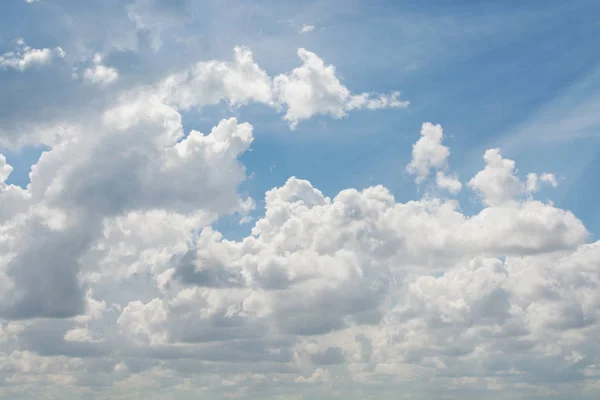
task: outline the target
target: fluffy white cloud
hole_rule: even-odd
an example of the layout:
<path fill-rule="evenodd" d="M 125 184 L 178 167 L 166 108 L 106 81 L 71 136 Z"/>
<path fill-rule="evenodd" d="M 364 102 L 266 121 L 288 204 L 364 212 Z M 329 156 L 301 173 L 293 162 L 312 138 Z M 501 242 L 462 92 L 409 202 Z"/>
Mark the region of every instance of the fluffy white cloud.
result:
<path fill-rule="evenodd" d="M 484 203 L 490 205 L 499 205 L 518 200 L 528 193 L 532 193 L 539 190 L 539 182 L 546 183 L 555 188 L 558 184 L 555 174 L 545 173 L 539 176 L 535 173 L 528 173 L 525 183 L 520 180 L 515 169 L 515 162 L 509 159 L 503 158 L 498 148 L 485 151 L 484 158 L 486 166 L 483 170 L 479 172 L 469 181 L 468 185 L 479 194 Z"/>
<path fill-rule="evenodd" d="M 118 78 L 118 71 L 114 68 L 105 66 L 101 64 L 98 64 L 94 66 L 85 69 L 84 74 L 84 80 L 89 83 L 105 85 L 107 84 L 114 83 Z"/>
<path fill-rule="evenodd" d="M 194 130 L 182 139 L 181 117 L 173 108 L 157 103 L 123 104 L 107 111 L 98 123 L 98 134 L 84 141 L 78 136 L 43 154 L 31 173 L 31 182 L 25 193 L 31 198 L 28 214 L 7 226 L 3 242 L 7 244 L 9 256 L 2 267 L 14 285 L 0 303 L 3 314 L 13 318 L 39 316 L 68 316 L 82 312 L 85 306 L 84 289 L 78 278 L 80 259 L 101 236 L 104 220 L 135 212 L 142 212 L 157 209 L 192 215 L 198 210 L 213 216 L 237 210 L 247 209 L 248 203 L 237 197 L 236 188 L 246 174 L 236 158 L 252 143 L 252 127 L 248 124 L 238 124 L 235 119 L 223 120 L 208 136 Z M 45 271 L 52 279 L 34 279 Z M 23 235 L 30 235 L 31 241 L 17 240 Z"/>
<path fill-rule="evenodd" d="M 166 102 L 184 110 L 192 108 L 201 108 L 208 105 L 213 105 L 225 100 L 233 106 L 245 105 L 250 102 L 256 102 L 268 104 L 273 104 L 272 85 L 271 80 L 266 73 L 254 62 L 252 52 L 247 48 L 237 46 L 234 50 L 234 62 L 207 61 L 197 63 L 194 68 L 168 77 L 161 82 L 156 90 L 159 96 Z"/>
<path fill-rule="evenodd" d="M 174 207 L 172 213 L 132 211 L 109 212 L 113 207 L 97 209 L 89 200 L 79 202 L 109 216 L 95 245 L 84 250 L 80 259 L 87 264 L 82 276 L 96 293 L 118 303 L 98 317 L 106 326 L 99 330 L 90 323 L 57 327 L 53 354 L 94 354 L 101 359 L 109 352 L 127 355 L 127 363 L 111 357 L 99 376 L 127 391 L 123 379 L 141 390 L 151 390 L 153 378 L 177 382 L 175 371 L 202 376 L 205 387 L 215 387 L 207 365 L 217 365 L 227 386 L 250 397 L 257 383 L 237 373 L 252 371 L 263 382 L 280 387 L 335 383 L 343 376 L 351 382 L 378 382 L 390 385 L 436 378 L 445 387 L 485 384 L 489 387 L 518 388 L 509 377 L 516 373 L 535 389 L 541 380 L 549 382 L 568 372 L 567 380 L 591 375 L 600 355 L 590 347 L 590 338 L 598 332 L 599 243 L 585 244 L 587 233 L 580 221 L 568 212 L 526 197 L 491 205 L 472 216 L 461 214 L 455 200 L 425 199 L 399 204 L 384 187 L 345 190 L 329 199 L 307 181 L 291 178 L 281 187 L 266 192 L 266 214 L 257 221 L 250 235 L 238 241 L 225 240 L 204 222 L 187 222 L 195 208 Z M 167 150 L 165 156 L 189 157 L 195 148 L 212 155 L 232 150 L 232 158 L 246 147 L 250 132 L 243 133 L 243 124 L 225 120 L 207 136 L 193 133 Z M 144 115 L 137 109 L 111 109 L 103 123 L 127 130 L 155 114 L 155 108 Z M 6 336 L 23 338 L 27 350 L 47 354 L 48 348 L 34 345 L 36 336 L 49 329 L 35 325 Z M 72 383 L 85 378 L 92 365 L 77 373 L 64 364 L 51 374 Z M 566 365 L 557 371 L 530 368 L 534 360 Z M 162 134 L 147 140 L 165 146 L 169 122 L 163 122 Z M 59 189 L 47 189 L 44 196 L 61 198 Z M 181 391 L 194 390 L 186 385 L 176 387 Z M 48 379 L 48 372 L 39 372 L 40 379 Z M 160 201 L 156 207 L 165 208 L 169 204 Z M 252 362 L 240 369 L 239 363 Z"/>
<path fill-rule="evenodd" d="M 146 352 L 178 352 L 225 364 L 250 359 L 259 365 L 278 363 L 305 371 L 291 378 L 297 383 L 321 383 L 335 380 L 326 365 L 346 365 L 353 381 L 408 381 L 436 375 L 457 385 L 469 385 L 484 381 L 491 385 L 513 385 L 502 376 L 512 373 L 523 374 L 534 388 L 536 380 L 553 380 L 552 371 L 530 369 L 527 364 L 536 358 L 551 361 L 587 349 L 592 332 L 597 331 L 598 244 L 585 245 L 587 230 L 571 213 L 528 199 L 486 208 L 471 218 L 460 213 L 455 201 L 423 200 L 398 204 L 384 187 L 342 191 L 331 200 L 307 182 L 292 177 L 285 185 L 267 192 L 265 216 L 257 221 L 251 235 L 239 241 L 228 241 L 208 227 L 198 236 L 194 247 L 156 271 L 155 279 L 161 295 L 146 302 L 130 301 L 118 318 L 122 333 L 137 346 L 151 346 Z M 583 376 L 599 355 L 595 354 L 576 372 Z M 239 342 L 251 347 L 238 348 Z M 526 351 L 524 359 L 517 351 Z"/>
<path fill-rule="evenodd" d="M 406 285 L 398 305 L 388 314 L 381 330 L 371 332 L 372 363 L 391 363 L 396 362 L 425 367 L 450 377 L 500 377 L 506 374 L 519 374 L 522 382 L 549 382 L 555 379 L 572 379 L 585 374 L 585 370 L 596 363 L 598 352 L 589 350 L 589 341 L 598 330 L 597 320 L 598 248 L 597 244 L 584 245 L 573 251 L 522 257 L 507 258 L 504 262 L 495 258 L 475 258 L 458 264 L 439 277 L 421 276 Z M 576 367 L 567 361 L 574 353 L 588 355 L 576 361 Z M 556 365 L 555 369 L 544 368 L 544 364 L 531 363 L 541 359 Z M 510 387 L 512 380 L 504 379 Z"/>
<path fill-rule="evenodd" d="M 296 127 L 300 120 L 306 119 L 318 114 L 328 114 L 335 118 L 341 118 L 349 111 L 358 109 L 401 108 L 407 107 L 410 102 L 399 100 L 400 92 L 394 92 L 389 95 L 375 95 L 367 93 L 353 94 L 337 78 L 335 68 L 331 65 L 327 65 L 315 54 L 300 47 L 297 55 L 302 59 L 303 65 L 294 69 L 288 74 L 281 74 L 275 77 L 273 81 L 275 98 L 278 102 L 287 106 L 287 111 L 284 117 L 290 124 L 292 128 Z"/>
<path fill-rule="evenodd" d="M 76 327 L 66 332 L 64 336 L 64 341 L 77 342 L 87 342 L 102 341 L 103 339 L 96 340 L 91 337 L 90 333 L 89 328 L 85 327 Z"/>
<path fill-rule="evenodd" d="M 524 193 L 525 187 L 516 175 L 515 164 L 513 160 L 503 158 L 498 148 L 485 151 L 484 159 L 487 166 L 469 181 L 469 186 L 479 192 L 484 203 L 490 205 L 498 205 L 515 200 Z"/>
<path fill-rule="evenodd" d="M 8 177 L 11 173 L 13 169 L 10 165 L 6 163 L 6 159 L 5 156 L 0 154 L 0 185 L 5 185 L 5 182 Z"/>
<path fill-rule="evenodd" d="M 442 144 L 443 138 L 443 130 L 441 125 L 434 125 L 431 123 L 423 123 L 420 134 L 421 138 L 413 145 L 411 162 L 407 165 L 406 170 L 411 174 L 416 176 L 415 180 L 417 184 L 423 183 L 429 176 L 432 169 L 437 170 L 435 177 L 435 182 L 438 187 L 448 191 L 453 194 L 458 193 L 462 188 L 462 184 L 456 175 L 447 173 L 448 161 L 447 161 L 450 154 L 448 147 Z"/>
<path fill-rule="evenodd" d="M 102 64 L 102 56 L 97 52 L 92 59 L 90 67 L 86 68 L 83 73 L 84 82 L 99 85 L 108 85 L 117 81 L 119 77 L 117 69 L 112 67 L 108 67 Z M 75 79 L 79 78 L 79 74 L 75 68 L 72 77 Z"/>
<path fill-rule="evenodd" d="M 15 41 L 15 50 L 0 54 L 0 69 L 13 69 L 21 72 L 33 67 L 48 64 L 55 58 L 63 58 L 66 54 L 60 46 L 53 49 L 48 48 L 36 49 L 26 45 L 25 41 L 20 38 Z"/>
<path fill-rule="evenodd" d="M 123 393 L 160 390 L 153 382 L 158 380 L 179 393 L 212 393 L 216 396 L 228 394 L 261 397 L 260 383 L 287 389 L 349 383 L 348 390 L 363 382 L 378 382 L 386 386 L 436 380 L 443 387 L 482 385 L 515 388 L 509 374 L 518 374 L 532 387 L 557 378 L 557 372 L 530 368 L 534 360 L 557 364 L 559 359 L 571 366 L 566 380 L 592 375 L 599 355 L 588 339 L 599 332 L 599 243 L 586 244 L 588 231 L 572 213 L 533 199 L 532 174 L 523 183 L 516 174 L 515 163 L 494 150 L 485 152 L 486 167 L 471 179 L 468 186 L 482 197 L 486 207 L 472 215 L 463 214 L 457 201 L 428 196 L 401 204 L 384 186 L 344 190 L 331 199 L 307 181 L 293 177 L 265 194 L 265 211 L 248 236 L 232 242 L 208 225 L 222 214 L 247 212 L 255 203 L 236 192 L 246 175 L 238 159 L 253 142 L 252 127 L 233 118 L 223 120 L 206 135 L 193 130 L 184 135 L 178 109 L 198 107 L 223 100 L 236 104 L 273 99 L 269 78 L 254 66 L 249 53 L 240 48 L 232 64 L 200 64 L 185 80 L 179 75 L 169 77 L 156 86 L 123 96 L 90 126 L 72 126 L 73 135 L 43 154 L 31 173 L 31 183 L 25 190 L 5 183 L 12 169 L 0 156 L 0 196 L 5 196 L 0 227 L 0 310 L 5 319 L 21 322 L 4 322 L 1 337 L 8 351 L 3 359 L 40 357 L 48 367 L 32 372 L 38 386 L 58 390 L 66 384 L 95 389 L 111 384 Z M 455 193 L 462 184 L 446 170 L 449 150 L 442 144 L 442 127 L 424 123 L 409 169 L 418 176 L 428 177 L 435 168 L 437 186 Z M 10 363 L 0 375 L 12 387 L 23 389 L 25 370 Z M 203 87 L 202 75 L 218 83 L 215 98 L 201 97 L 196 90 L 180 91 L 186 81 L 197 90 Z M 252 77 L 261 90 L 246 92 L 235 83 L 245 76 Z M 554 175 L 542 174 L 534 181 L 554 184 Z M 195 384 L 182 382 L 182 376 L 194 377 Z"/>
<path fill-rule="evenodd" d="M 338 79 L 333 66 L 327 65 L 315 54 L 302 48 L 297 51 L 304 64 L 288 73 L 280 74 L 271 79 L 255 62 L 249 49 L 236 46 L 234 62 L 199 62 L 193 69 L 167 77 L 154 89 L 159 97 L 166 103 L 182 109 L 199 108 L 208 105 L 214 105 L 224 100 L 234 107 L 253 102 L 263 103 L 279 110 L 286 108 L 284 119 L 289 122 L 291 129 L 295 128 L 301 120 L 307 119 L 319 114 L 329 115 L 335 118 L 342 118 L 350 111 L 360 109 L 403 108 L 408 106 L 409 102 L 399 100 L 400 92 L 393 92 L 389 95 L 368 93 L 352 94 Z"/>
<path fill-rule="evenodd" d="M 450 153 L 448 147 L 442 145 L 443 131 L 441 125 L 434 125 L 430 123 L 423 123 L 421 130 L 421 137 L 413 146 L 411 163 L 407 166 L 407 170 L 411 173 L 416 175 L 417 183 L 421 182 L 429 175 L 431 168 L 436 168 L 440 169 L 445 167 Z"/>
<path fill-rule="evenodd" d="M 531 192 L 535 192 L 539 190 L 539 182 L 550 185 L 553 187 L 557 187 L 558 183 L 557 179 L 554 174 L 550 173 L 544 173 L 540 176 L 535 173 L 529 173 L 527 176 L 526 187 L 527 191 L 531 193 Z"/>
<path fill-rule="evenodd" d="M 66 138 L 76 136 L 77 126 L 96 124 L 98 109 L 114 108 L 116 97 L 121 104 L 130 104 L 132 108 L 151 101 L 182 111 L 198 110 L 206 106 L 224 103 L 234 108 L 253 103 L 264 104 L 278 111 L 285 111 L 284 117 L 293 129 L 302 120 L 318 114 L 326 114 L 339 118 L 356 109 L 374 109 L 407 106 L 408 102 L 398 100 L 399 92 L 393 92 L 389 95 L 362 94 L 351 95 L 348 89 L 339 82 L 332 66 L 325 66 L 322 60 L 314 54 L 301 49 L 301 53 L 310 57 L 312 63 L 272 78 L 255 62 L 251 51 L 244 47 L 235 47 L 233 61 L 202 61 L 189 68 L 168 75 L 154 84 L 132 85 L 132 74 L 122 77 L 116 67 L 104 65 L 103 60 L 97 53 L 86 68 L 77 63 L 68 69 L 68 77 L 59 87 L 61 102 L 57 102 L 55 98 L 31 98 L 27 100 L 27 107 L 17 105 L 7 111 L 7 121 L 0 120 L 0 145 L 15 147 L 26 145 L 47 145 L 52 147 Z M 14 51 L 5 61 L 20 69 L 38 61 L 16 59 Z M 57 49 L 44 51 L 43 62 L 49 62 L 54 55 L 65 55 Z M 67 73 L 59 70 L 44 78 L 45 85 L 57 78 L 56 73 L 66 79 Z M 78 83 L 82 67 L 81 79 L 90 84 L 82 88 Z M 30 111 L 32 101 L 38 104 Z M 307 98 L 303 93 L 308 90 L 310 94 Z M 72 113 L 68 110 L 79 110 Z"/>
<path fill-rule="evenodd" d="M 454 194 L 458 193 L 462 188 L 462 184 L 456 175 L 449 175 L 439 170 L 436 174 L 436 185 L 441 188 L 449 191 Z"/>
<path fill-rule="evenodd" d="M 586 239 L 585 227 L 571 214 L 536 201 L 484 209 L 477 215 L 469 218 L 459 213 L 455 202 L 426 201 L 398 204 L 384 187 L 369 188 L 363 191 L 345 190 L 333 199 L 325 197 L 307 182 L 292 178 L 283 187 L 267 192 L 265 217 L 258 220 L 251 235 L 239 242 L 224 241 L 210 229 L 205 229 L 198 238 L 195 248 L 156 278 L 167 299 L 156 298 L 145 304 L 133 302 L 128 306 L 140 309 L 160 307 L 161 312 L 126 314 L 130 324 L 144 328 L 124 329 L 128 332 L 144 331 L 149 342 L 205 342 L 221 338 L 256 337 L 267 330 L 284 334 L 319 335 L 363 325 L 378 325 L 385 314 L 395 281 L 410 273 L 445 270 L 464 259 L 485 254 L 504 256 L 509 255 L 542 254 L 560 249 L 572 249 Z M 165 315 L 165 322 L 157 325 L 146 320 L 142 315 Z M 204 305 L 194 310 L 193 305 Z"/>

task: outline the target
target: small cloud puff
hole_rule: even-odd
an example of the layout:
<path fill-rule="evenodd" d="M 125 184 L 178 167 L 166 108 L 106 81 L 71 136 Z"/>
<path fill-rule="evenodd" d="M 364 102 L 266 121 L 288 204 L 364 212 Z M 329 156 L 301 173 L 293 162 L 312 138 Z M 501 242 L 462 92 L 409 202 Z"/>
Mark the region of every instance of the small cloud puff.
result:
<path fill-rule="evenodd" d="M 12 51 L 6 52 L 0 55 L 0 69 L 6 70 L 9 69 L 13 69 L 22 72 L 34 66 L 40 66 L 48 64 L 55 58 L 65 58 L 65 51 L 60 47 L 56 47 L 53 49 L 48 48 L 36 49 L 26 45 L 24 39 L 19 38 L 15 40 L 15 49 Z"/>
<path fill-rule="evenodd" d="M 315 27 L 314 25 L 304 24 L 298 32 L 302 34 L 314 31 Z"/>
<path fill-rule="evenodd" d="M 119 76 L 118 71 L 114 68 L 105 66 L 101 64 L 102 58 L 100 54 L 96 53 L 93 59 L 94 67 L 88 68 L 84 71 L 84 80 L 88 83 L 103 85 L 107 85 L 113 83 L 117 80 Z"/>

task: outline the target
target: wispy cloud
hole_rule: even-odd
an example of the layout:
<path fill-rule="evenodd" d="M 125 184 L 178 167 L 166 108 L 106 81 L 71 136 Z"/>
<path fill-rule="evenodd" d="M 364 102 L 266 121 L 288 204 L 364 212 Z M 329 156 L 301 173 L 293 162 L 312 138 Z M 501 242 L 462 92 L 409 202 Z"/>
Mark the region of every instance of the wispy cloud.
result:
<path fill-rule="evenodd" d="M 312 25 L 304 24 L 298 32 L 302 34 L 314 31 L 315 27 L 316 26 Z"/>

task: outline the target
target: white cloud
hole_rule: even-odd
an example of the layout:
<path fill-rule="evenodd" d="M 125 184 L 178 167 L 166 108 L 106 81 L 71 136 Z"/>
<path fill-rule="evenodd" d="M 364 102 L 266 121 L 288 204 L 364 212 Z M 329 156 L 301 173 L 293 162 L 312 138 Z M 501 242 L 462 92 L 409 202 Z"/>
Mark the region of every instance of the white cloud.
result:
<path fill-rule="evenodd" d="M 167 321 L 167 315 L 165 307 L 159 299 L 155 299 L 144 305 L 139 301 L 134 301 L 127 305 L 123 310 L 117 321 L 118 326 L 125 331 L 129 335 L 138 338 L 144 342 L 152 345 L 166 342 L 166 334 L 157 334 L 156 331 L 162 328 Z"/>
<path fill-rule="evenodd" d="M 315 29 L 315 25 L 305 24 L 300 28 L 299 33 L 303 34 L 306 33 L 311 32 Z"/>
<path fill-rule="evenodd" d="M 486 165 L 485 169 L 477 173 L 469 182 L 469 186 L 480 194 L 485 204 L 492 205 L 498 205 L 518 199 L 524 192 L 526 188 L 516 175 L 515 164 L 513 160 L 503 158 L 498 149 L 490 149 L 485 152 L 484 158 Z"/>
<path fill-rule="evenodd" d="M 411 162 L 407 165 L 406 170 L 411 174 L 416 176 L 415 180 L 417 184 L 423 183 L 429 176 L 432 169 L 438 170 L 435 176 L 435 182 L 438 187 L 448 191 L 453 194 L 458 193 L 462 188 L 462 184 L 456 175 L 446 173 L 448 166 L 448 160 L 450 153 L 448 147 L 442 144 L 443 138 L 443 130 L 441 125 L 434 125 L 431 123 L 423 123 L 420 133 L 422 137 L 413 145 Z"/>
<path fill-rule="evenodd" d="M 96 340 L 92 338 L 89 329 L 86 327 L 76 327 L 66 332 L 64 336 L 64 340 L 70 342 L 89 342 L 102 341 L 102 339 Z"/>
<path fill-rule="evenodd" d="M 94 65 L 90 67 L 85 69 L 83 75 L 84 81 L 89 83 L 103 85 L 107 85 L 113 83 L 117 80 L 119 76 L 118 72 L 115 68 L 109 67 L 102 65 L 102 56 L 98 53 L 96 53 L 93 58 L 92 61 Z M 73 78 L 77 78 L 77 74 L 75 74 Z"/>
<path fill-rule="evenodd" d="M 284 118 L 294 130 L 299 122 L 319 114 L 329 115 L 335 118 L 343 118 L 349 111 L 361 109 L 403 108 L 408 106 L 409 102 L 399 100 L 400 92 L 393 92 L 389 95 L 364 93 L 354 95 L 337 79 L 334 66 L 325 64 L 317 55 L 302 48 L 297 52 L 304 64 L 288 73 L 280 74 L 271 79 L 254 61 L 250 49 L 236 46 L 234 62 L 199 62 L 193 69 L 167 77 L 156 87 L 157 94 L 167 103 L 183 109 L 198 108 L 225 100 L 233 106 L 239 106 L 254 102 L 266 104 L 278 109 L 285 107 L 286 111 Z"/>
<path fill-rule="evenodd" d="M 533 173 L 527 174 L 525 182 L 522 182 L 517 175 L 514 161 L 509 159 L 503 158 L 498 148 L 485 151 L 484 158 L 486 167 L 475 175 L 468 183 L 469 187 L 478 193 L 485 204 L 492 205 L 499 205 L 517 201 L 527 193 L 531 194 L 539 190 L 540 181 L 553 187 L 558 187 L 558 182 L 554 174 L 550 173 L 544 173 L 540 175 Z"/>
<path fill-rule="evenodd" d="M 15 49 L 4 53 L 0 55 L 0 69 L 13 69 L 21 72 L 27 69 L 37 66 L 41 66 L 49 63 L 56 58 L 62 58 L 66 55 L 60 46 L 53 49 L 48 48 L 36 49 L 26 45 L 25 41 L 19 38 L 15 42 Z"/>
<path fill-rule="evenodd" d="M 71 135 L 42 155 L 30 174 L 31 183 L 27 189 L 13 188 L 14 195 L 27 198 L 20 206 L 4 207 L 12 213 L 22 209 L 27 214 L 7 231 L 7 237 L 27 232 L 33 237 L 37 235 L 48 236 L 49 240 L 25 242 L 8 242 L 8 257 L 3 268 L 9 277 L 10 294 L 0 305 L 1 313 L 12 318 L 25 318 L 37 316 L 64 317 L 82 313 L 86 305 L 85 286 L 78 274 L 89 250 L 102 236 L 103 226 L 107 221 L 134 213 L 145 213 L 157 210 L 209 222 L 223 213 L 236 212 L 245 213 L 253 207 L 253 202 L 236 196 L 236 186 L 245 179 L 244 169 L 236 158 L 248 149 L 253 139 L 252 127 L 245 123 L 239 124 L 235 119 L 223 120 L 208 136 L 193 130 L 184 139 L 179 110 L 215 103 L 224 99 L 237 106 L 252 100 L 273 105 L 270 78 L 253 62 L 251 52 L 237 47 L 235 63 L 206 62 L 197 64 L 195 69 L 187 73 L 172 75 L 153 87 L 140 89 L 122 96 L 116 105 L 109 107 L 100 118 L 87 122 L 85 128 L 74 124 L 70 129 Z M 47 261 L 54 269 L 55 279 L 42 286 L 31 279 L 31 274 L 38 274 Z M 94 65 L 101 66 L 101 56 L 94 56 Z M 45 296 L 51 296 L 54 301 L 44 301 Z M 87 140 L 79 140 L 85 133 Z"/>
<path fill-rule="evenodd" d="M 3 316 L 13 318 L 40 316 L 63 317 L 50 324 L 36 319 L 19 329 L 5 328 L 5 343 L 21 342 L 20 358 L 42 357 L 46 366 L 35 371 L 36 379 L 85 382 L 92 375 L 128 394 L 132 389 L 153 391 L 155 379 L 178 382 L 178 370 L 195 376 L 196 384 L 209 388 L 236 387 L 236 392 L 251 396 L 259 382 L 238 376 L 241 371 L 260 377 L 260 382 L 282 387 L 304 384 L 338 384 L 340 367 L 350 382 L 379 382 L 385 386 L 434 378 L 443 387 L 485 385 L 511 387 L 505 376 L 515 371 L 532 381 L 552 378 L 547 370 L 531 371 L 526 362 L 541 359 L 550 362 L 578 353 L 587 355 L 574 366 L 580 375 L 590 374 L 598 353 L 590 353 L 587 336 L 598 330 L 598 243 L 586 245 L 587 230 L 573 214 L 535 200 L 515 174 L 514 162 L 502 158 L 496 150 L 486 152 L 486 167 L 472 178 L 470 187 L 484 197 L 486 207 L 471 217 L 461 213 L 458 201 L 428 197 L 414 202 L 398 203 L 386 188 L 346 189 L 330 199 L 306 180 L 294 178 L 265 194 L 265 215 L 257 219 L 251 234 L 237 241 L 224 240 L 221 234 L 208 226 L 215 216 L 254 206 L 235 192 L 246 176 L 238 158 L 253 141 L 252 126 L 233 119 L 223 120 L 207 135 L 193 130 L 183 138 L 180 113 L 154 97 L 128 96 L 102 114 L 87 142 L 78 140 L 82 132 L 45 153 L 32 171 L 30 187 L 12 189 L 24 195 L 21 208 L 6 215 L 0 231 L 0 284 L 8 295 L 2 305 Z M 453 192 L 461 184 L 446 173 L 448 149 L 440 157 L 441 127 L 424 124 L 435 133 L 432 148 L 415 145 L 418 164 L 437 169 L 437 184 Z M 506 196 L 504 182 L 514 182 L 518 192 Z M 87 357 L 78 369 L 63 360 Z M 0 158 L 3 181 L 12 169 Z M 172 389 L 184 392 L 198 387 L 190 383 Z M 15 368 L 14 382 L 22 382 L 24 372 Z M 220 371 L 218 383 L 211 383 L 210 371 Z M 38 285 L 35 276 L 57 276 Z M 541 174 L 538 180 L 553 184 L 549 174 Z M 95 363 L 103 363 L 102 372 L 93 372 Z M 66 318 L 85 311 L 86 317 Z M 25 232 L 31 240 L 19 242 Z M 525 353 L 517 358 L 512 348 Z"/>
<path fill-rule="evenodd" d="M 421 182 L 430 174 L 430 169 L 435 168 L 440 169 L 445 167 L 450 153 L 448 147 L 441 144 L 443 137 L 443 130 L 441 125 L 434 125 L 430 123 L 423 123 L 421 130 L 421 137 L 413 146 L 411 163 L 407 166 L 407 170 L 411 173 L 416 175 L 417 183 Z"/>
<path fill-rule="evenodd" d="M 554 174 L 550 173 L 543 173 L 541 177 L 541 180 L 546 183 L 550 184 L 552 187 L 556 187 L 558 186 L 558 182 L 556 177 Z"/>
<path fill-rule="evenodd" d="M 242 211 L 252 204 L 237 196 L 236 187 L 245 177 L 244 170 L 236 158 L 247 149 L 253 139 L 251 126 L 245 123 L 239 124 L 235 119 L 223 120 L 208 136 L 194 130 L 183 140 L 180 113 L 169 107 L 155 102 L 120 104 L 107 111 L 101 121 L 96 122 L 97 134 L 88 136 L 87 141 L 69 140 L 43 154 L 30 175 L 31 182 L 25 193 L 31 198 L 27 215 L 7 227 L 6 238 L 17 238 L 26 230 L 33 240 L 17 242 L 7 241 L 8 253 L 13 255 L 2 267 L 11 277 L 13 295 L 4 297 L 0 304 L 0 312 L 12 318 L 39 316 L 71 316 L 82 312 L 85 306 L 84 288 L 77 275 L 81 265 L 79 260 L 101 236 L 104 221 L 133 212 L 143 212 L 157 209 L 190 216 L 203 212 L 209 221 L 217 215 L 238 210 Z M 31 279 L 31 274 L 40 274 L 42 270 L 51 271 L 57 278 L 42 285 Z M 46 240 L 34 240 L 35 235 L 42 235 Z M 43 301 L 45 296 L 53 297 L 53 301 Z"/>
<path fill-rule="evenodd" d="M 115 68 L 107 67 L 103 65 L 97 65 L 93 67 L 85 69 L 84 74 L 84 80 L 89 83 L 105 85 L 115 82 L 118 78 L 118 73 Z"/>
<path fill-rule="evenodd" d="M 328 114 L 335 118 L 344 117 L 348 111 L 365 108 L 369 109 L 388 108 L 403 108 L 408 106 L 409 102 L 399 100 L 400 92 L 393 92 L 389 95 L 374 95 L 369 93 L 353 94 L 337 79 L 335 69 L 332 65 L 327 65 L 315 54 L 300 47 L 297 55 L 302 59 L 303 65 L 294 69 L 288 74 L 280 74 L 273 79 L 274 95 L 278 103 L 287 105 L 287 111 L 284 117 L 294 129 L 301 120 L 306 119 L 318 114 Z"/>
<path fill-rule="evenodd" d="M 257 221 L 251 235 L 238 242 L 225 241 L 211 229 L 205 229 L 198 238 L 196 247 L 170 266 L 165 265 L 160 279 L 163 295 L 144 304 L 134 301 L 128 307 L 139 309 L 160 307 L 161 312 L 138 313 L 130 324 L 137 327 L 123 329 L 135 339 L 136 332 L 144 332 L 144 340 L 157 344 L 213 342 L 218 336 L 226 340 L 256 339 L 262 337 L 268 344 L 272 338 L 262 336 L 270 331 L 303 336 L 334 335 L 363 326 L 366 333 L 385 323 L 397 280 L 409 274 L 420 274 L 426 283 L 430 272 L 449 270 L 467 260 L 476 264 L 481 255 L 515 256 L 540 255 L 555 251 L 569 251 L 585 241 L 587 232 L 581 223 L 572 214 L 532 200 L 485 209 L 471 218 L 460 214 L 454 201 L 425 200 L 403 204 L 396 202 L 384 187 L 368 188 L 361 192 L 351 189 L 341 192 L 333 199 L 327 198 L 306 181 L 291 178 L 283 187 L 271 190 L 266 195 L 266 214 Z M 460 296 L 456 308 L 449 308 L 446 318 L 461 318 Z M 141 315 L 161 315 L 159 323 L 147 319 Z M 330 355 L 318 359 L 329 362 L 337 357 Z M 263 356 L 265 362 L 276 354 Z"/>
<path fill-rule="evenodd" d="M 310 91 L 313 97 L 302 100 L 299 93 L 292 86 L 285 90 L 285 96 L 275 91 L 274 80 L 255 62 L 251 51 L 244 47 L 235 47 L 233 61 L 210 60 L 197 63 L 191 68 L 167 75 L 154 84 L 147 84 L 143 87 L 136 85 L 131 86 L 132 75 L 121 76 L 116 68 L 102 64 L 102 57 L 96 52 L 88 66 L 79 72 L 80 66 L 71 67 L 68 80 L 59 85 L 60 95 L 66 103 L 60 108 L 53 99 L 30 98 L 27 102 L 29 108 L 32 102 L 40 105 L 33 110 L 17 104 L 7 113 L 10 117 L 7 123 L 0 126 L 0 144 L 10 147 L 41 144 L 51 146 L 69 137 L 77 136 L 73 133 L 74 127 L 88 125 L 97 118 L 98 109 L 106 109 L 114 106 L 116 97 L 123 104 L 140 104 L 151 100 L 181 111 L 198 110 L 206 106 L 225 103 L 234 108 L 253 103 L 264 104 L 276 110 L 285 112 L 284 117 L 294 129 L 300 121 L 317 114 L 325 114 L 342 117 L 352 110 L 363 108 L 374 109 L 405 106 L 409 103 L 398 100 L 399 92 L 393 92 L 389 95 L 372 95 L 368 94 L 350 95 L 348 89 L 341 85 L 334 75 L 329 77 L 335 84 L 331 90 L 342 90 L 346 95 L 336 97 L 333 102 L 325 99 L 332 94 L 325 88 L 318 88 L 318 81 L 301 83 L 302 88 Z M 80 78 L 90 83 L 85 90 L 76 85 L 74 81 Z M 85 95 L 94 95 L 94 102 L 87 101 Z M 278 76 L 294 77 L 294 72 Z M 52 74 L 46 81 L 57 78 Z M 314 60 L 319 58 L 310 52 Z M 67 74 L 60 74 L 64 79 Z"/>
<path fill-rule="evenodd" d="M 169 76 L 158 85 L 157 92 L 166 102 L 184 110 L 192 108 L 201 108 L 207 105 L 217 104 L 224 99 L 233 106 L 238 106 L 254 102 L 273 104 L 271 78 L 254 62 L 252 53 L 249 49 L 242 47 L 236 47 L 234 51 L 235 55 L 233 62 L 210 61 L 197 63 L 193 69 Z"/>
<path fill-rule="evenodd" d="M 6 180 L 11 173 L 12 173 L 13 169 L 11 165 L 7 164 L 6 159 L 4 155 L 0 154 L 0 185 L 4 185 Z"/>
<path fill-rule="evenodd" d="M 462 188 L 462 184 L 458 178 L 454 175 L 447 175 L 442 171 L 438 171 L 436 175 L 436 182 L 437 186 L 450 192 L 454 194 L 458 193 Z"/>

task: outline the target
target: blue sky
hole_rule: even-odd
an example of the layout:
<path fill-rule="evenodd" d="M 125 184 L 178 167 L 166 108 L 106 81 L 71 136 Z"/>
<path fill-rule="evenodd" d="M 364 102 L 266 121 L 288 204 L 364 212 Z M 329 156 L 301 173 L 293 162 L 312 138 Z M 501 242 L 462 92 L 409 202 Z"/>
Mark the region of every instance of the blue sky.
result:
<path fill-rule="evenodd" d="M 451 398 L 543 398 L 551 393 L 563 398 L 573 391 L 583 400 L 600 386 L 600 356 L 594 343 L 600 299 L 589 294 L 600 286 L 598 267 L 600 139 L 600 56 L 598 49 L 600 3 L 593 1 L 444 1 L 325 0 L 321 1 L 113 0 L 7 0 L 0 7 L 0 153 L 0 179 L 0 202 L 0 274 L 0 340 L 0 398 L 27 398 L 26 389 L 61 397 L 72 389 L 81 396 L 160 396 L 238 396 L 283 398 L 348 395 L 350 388 L 364 397 L 386 398 L 406 384 L 408 394 L 425 399 L 444 393 Z M 237 45 L 250 50 L 252 71 L 239 72 L 233 53 Z M 55 363 L 57 368 L 36 369 L 33 390 L 25 381 L 27 363 Z M 458 191 L 441 185 L 437 173 L 451 178 Z M 256 369 L 240 367 L 236 359 L 254 359 Z M 395 90 L 407 104 L 391 104 Z M 511 352 L 520 345 L 525 349 L 522 357 Z M 37 338 L 47 336 L 48 344 L 36 345 Z M 565 366 L 549 372 L 547 363 Z M 363 92 L 366 102 L 352 106 Z"/>

